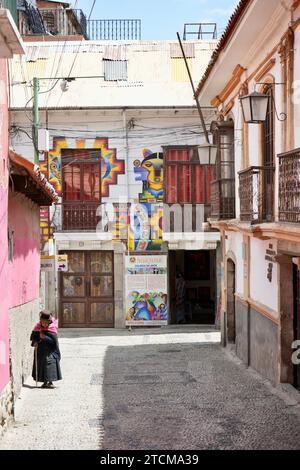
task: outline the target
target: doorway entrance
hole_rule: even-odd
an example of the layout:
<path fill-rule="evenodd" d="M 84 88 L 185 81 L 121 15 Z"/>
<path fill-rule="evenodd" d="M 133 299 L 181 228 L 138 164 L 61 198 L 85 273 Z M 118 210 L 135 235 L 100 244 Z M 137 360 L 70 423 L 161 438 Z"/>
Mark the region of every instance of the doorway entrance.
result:
<path fill-rule="evenodd" d="M 236 284 L 235 275 L 235 263 L 230 259 L 228 259 L 227 264 L 227 306 L 226 310 L 227 316 L 227 341 L 230 343 L 235 343 L 236 339 L 236 329 L 235 306 L 235 282 Z"/>
<path fill-rule="evenodd" d="M 169 281 L 170 303 L 170 319 L 172 324 L 182 323 L 193 324 L 215 324 L 216 275 L 216 251 L 212 250 L 200 250 L 196 251 L 180 250 L 169 252 Z"/>
<path fill-rule="evenodd" d="M 113 252 L 105 251 L 68 251 L 68 272 L 60 274 L 60 291 L 61 295 L 60 304 L 60 322 L 62 327 L 69 328 L 110 328 L 114 327 L 114 285 L 113 262 Z"/>

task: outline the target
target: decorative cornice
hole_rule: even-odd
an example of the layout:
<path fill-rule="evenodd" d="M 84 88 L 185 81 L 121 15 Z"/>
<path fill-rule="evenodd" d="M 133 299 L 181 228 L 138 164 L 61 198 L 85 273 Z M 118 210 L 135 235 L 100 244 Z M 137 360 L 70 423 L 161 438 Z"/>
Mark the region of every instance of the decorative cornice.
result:
<path fill-rule="evenodd" d="M 211 101 L 211 105 L 215 107 L 219 106 L 222 103 L 226 100 L 239 84 L 242 74 L 247 70 L 239 64 L 238 64 L 233 71 L 232 77 L 221 92 Z"/>
<path fill-rule="evenodd" d="M 268 61 L 254 78 L 254 79 L 256 82 L 260 82 L 263 78 L 274 66 L 276 62 L 276 60 L 277 59 L 273 58 Z"/>

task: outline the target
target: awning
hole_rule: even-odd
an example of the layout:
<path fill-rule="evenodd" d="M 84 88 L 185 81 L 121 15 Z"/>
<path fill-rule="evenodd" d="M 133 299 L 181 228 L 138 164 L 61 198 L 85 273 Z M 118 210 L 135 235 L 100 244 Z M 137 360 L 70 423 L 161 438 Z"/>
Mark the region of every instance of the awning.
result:
<path fill-rule="evenodd" d="M 40 206 L 51 206 L 53 203 L 58 202 L 58 196 L 52 186 L 44 175 L 40 171 L 39 167 L 18 154 L 12 150 L 9 151 L 10 169 L 10 185 L 13 190 L 21 193 Z"/>
<path fill-rule="evenodd" d="M 15 53 L 20 55 L 25 53 L 24 51 L 22 39 L 17 28 L 9 10 L 4 8 L 0 8 L 0 58 L 12 58 Z"/>

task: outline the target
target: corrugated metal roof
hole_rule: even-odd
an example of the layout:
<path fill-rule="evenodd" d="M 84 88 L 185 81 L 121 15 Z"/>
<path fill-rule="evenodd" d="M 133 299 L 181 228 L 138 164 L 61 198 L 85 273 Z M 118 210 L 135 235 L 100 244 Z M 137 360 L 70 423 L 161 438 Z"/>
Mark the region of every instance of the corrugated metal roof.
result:
<path fill-rule="evenodd" d="M 126 81 L 128 77 L 128 62 L 124 60 L 105 60 L 107 59 L 103 60 L 104 74 L 104 79 L 107 81 Z"/>

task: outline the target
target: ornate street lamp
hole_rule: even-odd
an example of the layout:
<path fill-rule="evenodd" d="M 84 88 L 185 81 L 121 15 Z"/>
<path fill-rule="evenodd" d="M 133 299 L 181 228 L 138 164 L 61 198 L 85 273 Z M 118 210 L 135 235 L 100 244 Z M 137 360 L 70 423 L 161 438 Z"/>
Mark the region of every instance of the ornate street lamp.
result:
<path fill-rule="evenodd" d="M 217 151 L 217 146 L 209 143 L 207 143 L 198 146 L 198 155 L 200 164 L 205 165 L 213 165 L 216 163 Z"/>
<path fill-rule="evenodd" d="M 269 99 L 274 107 L 276 116 L 279 121 L 284 121 L 287 119 L 287 115 L 283 112 L 278 115 L 275 101 L 273 93 L 273 86 L 278 85 L 283 85 L 283 83 L 274 83 L 270 84 L 264 83 L 258 83 L 255 85 L 264 85 L 268 87 L 268 91 L 265 93 L 259 93 L 255 91 L 252 93 L 245 96 L 241 96 L 240 100 L 245 123 L 248 123 L 258 124 L 266 122 L 269 101 Z"/>
<path fill-rule="evenodd" d="M 265 122 L 267 114 L 268 105 L 270 97 L 270 95 L 263 93 L 254 92 L 248 95 L 240 97 L 240 99 L 245 123 L 253 123 L 257 124 Z"/>

